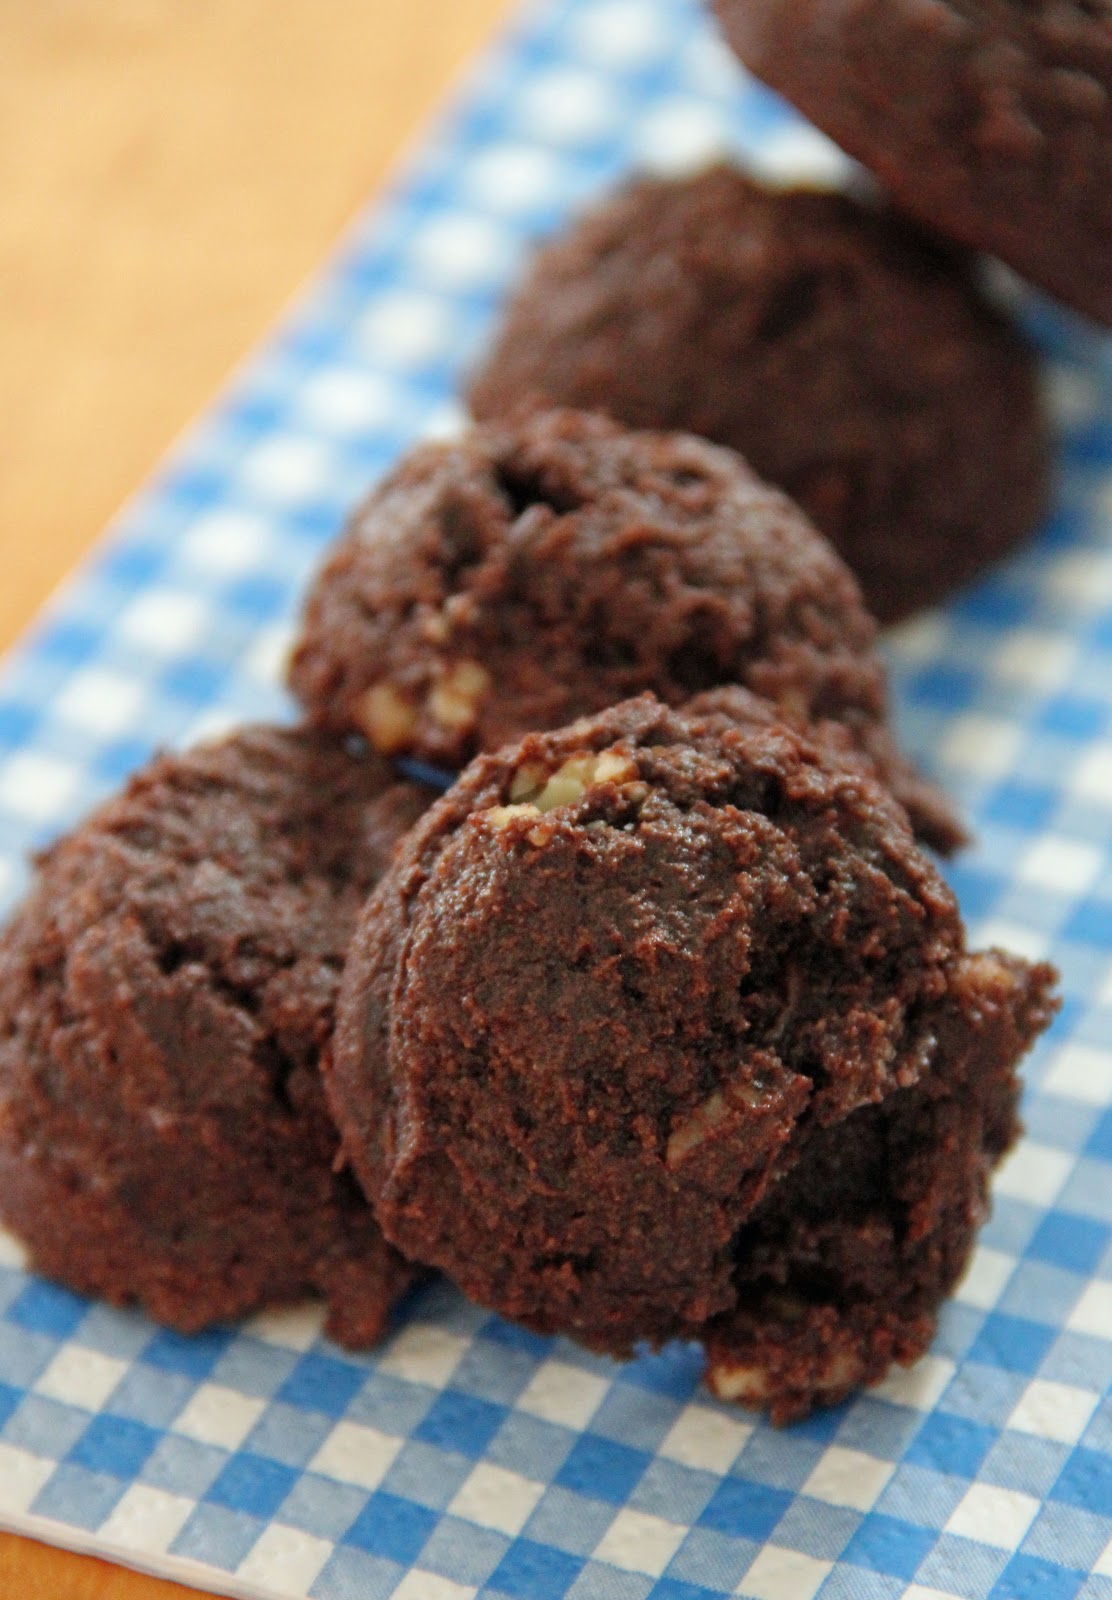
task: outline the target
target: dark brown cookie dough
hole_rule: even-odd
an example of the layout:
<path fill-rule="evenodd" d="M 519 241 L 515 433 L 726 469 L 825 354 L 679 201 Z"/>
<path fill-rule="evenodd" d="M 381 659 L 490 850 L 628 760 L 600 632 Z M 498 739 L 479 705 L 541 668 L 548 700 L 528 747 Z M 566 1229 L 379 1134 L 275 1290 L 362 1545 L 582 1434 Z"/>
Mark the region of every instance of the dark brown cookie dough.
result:
<path fill-rule="evenodd" d="M 1100 322 L 1112 325 L 1112 0 L 760 0 L 716 0 L 727 37 L 745 64 L 878 176 L 907 212 L 972 247 L 994 253 L 1033 282 Z"/>
<path fill-rule="evenodd" d="M 636 180 L 539 253 L 469 394 L 479 418 L 503 415 L 527 401 L 600 410 L 635 428 L 682 429 L 730 447 L 797 501 L 855 571 L 872 612 L 887 623 L 941 599 L 1029 535 L 1047 506 L 1048 444 L 1033 352 L 978 288 L 973 261 L 894 215 L 832 192 L 768 190 L 723 165 L 682 181 Z"/>
<path fill-rule="evenodd" d="M 692 1333 L 737 1302 L 736 1234 L 763 1199 L 767 1206 L 810 1142 L 876 1102 L 949 1072 L 948 1054 L 962 1052 L 975 1071 L 984 1023 L 974 1011 L 949 1024 L 966 957 L 954 898 L 914 842 L 904 814 L 863 765 L 735 700 L 730 712 L 677 713 L 646 696 L 476 760 L 414 829 L 368 905 L 345 970 L 326 1085 L 348 1154 L 388 1237 L 407 1254 L 444 1270 L 478 1300 L 541 1331 L 563 1331 L 605 1351 Z"/>
<path fill-rule="evenodd" d="M 37 883 L 0 940 L 0 1214 L 27 1243 L 36 1270 L 117 1304 L 137 1301 L 155 1318 L 185 1332 L 316 1291 L 329 1303 L 329 1332 L 352 1346 L 372 1342 L 413 1271 L 385 1242 L 349 1173 L 334 1170 L 338 1139 L 327 1112 L 318 1071 L 351 928 L 401 835 L 426 807 L 431 792 L 398 781 L 377 757 L 349 753 L 342 742 L 311 732 L 253 728 L 217 744 L 157 758 L 41 861 Z"/>
<path fill-rule="evenodd" d="M 357 512 L 311 589 L 290 684 L 315 722 L 336 729 L 361 729 L 383 753 L 406 753 L 452 767 L 534 729 L 551 728 L 647 689 L 674 705 L 718 684 L 736 682 L 773 701 L 787 721 L 840 720 L 904 802 L 921 837 L 945 850 L 963 837 L 948 804 L 900 757 L 888 725 L 885 673 L 875 649 L 875 630 L 851 573 L 790 501 L 757 478 L 736 455 L 688 435 L 632 432 L 598 415 L 558 409 L 473 429 L 456 442 L 423 446 L 407 456 Z"/>
<path fill-rule="evenodd" d="M 1053 1014 L 1052 973 L 996 951 L 965 957 L 955 969 L 948 1003 L 938 1012 L 936 1070 L 878 1105 L 863 1108 L 832 1129 L 815 1129 L 794 1167 L 746 1223 L 735 1242 L 737 1309 L 706 1329 L 707 1381 L 719 1397 L 769 1409 L 778 1423 L 800 1416 L 814 1405 L 838 1403 L 854 1389 L 882 1378 L 893 1363 L 910 1364 L 925 1352 L 934 1334 L 940 1304 L 964 1270 L 980 1223 L 989 1210 L 988 1179 L 1018 1132 L 1016 1063 Z"/>

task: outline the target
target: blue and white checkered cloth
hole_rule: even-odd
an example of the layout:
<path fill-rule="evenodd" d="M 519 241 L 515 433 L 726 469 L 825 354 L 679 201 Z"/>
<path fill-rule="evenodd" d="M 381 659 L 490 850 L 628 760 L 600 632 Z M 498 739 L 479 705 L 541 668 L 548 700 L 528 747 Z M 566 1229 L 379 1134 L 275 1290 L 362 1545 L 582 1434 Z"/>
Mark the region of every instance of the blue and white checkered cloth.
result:
<path fill-rule="evenodd" d="M 890 649 L 906 743 L 963 801 L 979 842 L 952 870 L 975 939 L 1060 963 L 1066 1007 L 1028 1068 L 1027 1136 L 998 1178 L 995 1212 L 928 1357 L 859 1400 L 781 1433 L 699 1391 L 699 1352 L 680 1347 L 624 1366 L 516 1330 L 437 1284 L 410 1304 L 394 1337 L 372 1357 L 354 1358 L 323 1341 L 315 1307 L 186 1340 L 25 1275 L 13 1242 L 0 1246 L 0 1523 L 230 1594 L 348 1600 L 468 1600 L 478 1592 L 521 1600 L 813 1600 L 1112 1600 L 1112 352 L 1093 332 L 1033 305 L 1065 452 L 1057 514 L 1038 542 L 946 610 L 901 630 Z M 0 681 L 0 894 L 9 903 L 25 883 L 24 853 L 68 825 L 152 751 L 248 717 L 289 717 L 278 671 L 302 585 L 356 494 L 416 436 L 453 426 L 457 386 L 528 243 L 631 165 L 675 170 L 726 148 L 770 175 L 838 174 L 842 158 L 734 66 L 691 0 L 553 0 L 533 6 L 484 62 L 389 196 L 352 230 L 332 265 L 10 657 Z"/>

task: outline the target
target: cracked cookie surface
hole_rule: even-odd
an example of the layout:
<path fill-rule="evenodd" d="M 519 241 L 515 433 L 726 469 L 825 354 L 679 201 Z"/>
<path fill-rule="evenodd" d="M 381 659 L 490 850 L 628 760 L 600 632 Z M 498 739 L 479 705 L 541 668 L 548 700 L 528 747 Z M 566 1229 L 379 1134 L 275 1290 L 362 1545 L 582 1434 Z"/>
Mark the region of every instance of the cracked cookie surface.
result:
<path fill-rule="evenodd" d="M 1019 1133 L 1017 1062 L 1048 1023 L 1055 1009 L 1053 970 L 992 951 L 961 957 L 933 1024 L 939 1039 L 934 1071 L 882 1101 L 853 1113 L 834 1128 L 813 1130 L 795 1168 L 746 1222 L 734 1243 L 735 1309 L 706 1328 L 707 1382 L 719 1397 L 770 1410 L 775 1422 L 787 1422 L 820 1405 L 836 1404 L 857 1388 L 882 1378 L 894 1362 L 909 1366 L 927 1350 L 936 1328 L 939 1306 L 965 1270 L 978 1229 L 990 1210 L 990 1173 Z"/>

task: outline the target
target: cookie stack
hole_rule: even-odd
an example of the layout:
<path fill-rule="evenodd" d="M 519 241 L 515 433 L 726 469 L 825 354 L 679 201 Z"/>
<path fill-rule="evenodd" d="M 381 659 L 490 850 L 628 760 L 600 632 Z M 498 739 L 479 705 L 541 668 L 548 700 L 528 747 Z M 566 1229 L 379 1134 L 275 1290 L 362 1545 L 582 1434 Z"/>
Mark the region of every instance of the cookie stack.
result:
<path fill-rule="evenodd" d="M 188 1331 L 315 1291 L 327 1300 L 331 1335 L 354 1348 L 372 1344 L 414 1277 L 436 1268 L 486 1307 L 617 1355 L 676 1337 L 702 1340 L 714 1391 L 788 1421 L 921 1355 L 987 1210 L 990 1171 L 1017 1135 L 1018 1061 L 1054 1014 L 1054 972 L 999 951 L 969 952 L 957 906 L 924 847 L 949 853 L 964 842 L 960 819 L 896 746 L 868 598 L 886 619 L 908 613 L 1023 536 L 1042 510 L 1048 459 L 1032 354 L 979 287 L 974 262 L 886 210 L 830 195 L 769 193 L 722 167 L 682 182 L 641 181 L 540 255 L 470 393 L 480 420 L 457 439 L 412 450 L 356 511 L 312 583 L 289 678 L 306 720 L 298 729 L 257 728 L 152 764 L 39 861 L 37 881 L 0 940 L 0 1211 L 45 1274 Z M 724 11 L 744 54 L 834 71 L 842 55 L 778 52 L 776 26 L 806 11 L 816 32 L 868 6 L 737 4 Z M 949 13 L 929 0 L 887 15 Z"/>

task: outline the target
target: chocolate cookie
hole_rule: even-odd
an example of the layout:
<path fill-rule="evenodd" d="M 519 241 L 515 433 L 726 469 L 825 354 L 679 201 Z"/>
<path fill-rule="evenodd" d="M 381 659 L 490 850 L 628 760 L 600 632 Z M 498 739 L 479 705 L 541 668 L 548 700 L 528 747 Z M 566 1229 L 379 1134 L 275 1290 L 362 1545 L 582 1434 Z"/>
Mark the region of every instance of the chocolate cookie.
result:
<path fill-rule="evenodd" d="M 387 1236 L 408 1255 L 443 1269 L 476 1299 L 543 1332 L 564 1332 L 610 1352 L 693 1333 L 736 1306 L 741 1280 L 736 1238 L 748 1218 L 761 1216 L 813 1142 L 888 1097 L 980 1068 L 992 1020 L 958 1001 L 968 964 L 955 900 L 912 838 L 904 813 L 861 763 L 735 702 L 731 715 L 674 712 L 647 696 L 476 760 L 414 829 L 368 905 L 346 967 L 326 1085 L 351 1160 Z M 1042 980 L 1017 962 L 1014 1007 Z"/>
<path fill-rule="evenodd" d="M 989 1203 L 988 1176 L 1018 1133 L 1016 1061 L 1047 1023 L 1053 1009 L 1050 969 L 1030 967 L 996 951 L 964 958 L 955 971 L 948 1006 L 939 1009 L 936 1069 L 913 1086 L 851 1115 L 835 1127 L 814 1130 L 796 1165 L 746 1223 L 734 1244 L 737 1309 L 706 1329 L 707 1381 L 719 1397 L 770 1409 L 774 1421 L 787 1422 L 818 1404 L 835 1404 L 856 1388 L 881 1379 L 894 1361 L 909 1365 L 925 1352 L 934 1334 L 940 1302 L 958 1281 Z"/>
<path fill-rule="evenodd" d="M 842 147 L 876 173 L 903 209 L 968 245 L 995 253 L 1024 276 L 1100 322 L 1112 325 L 1112 0 L 844 0 L 716 0 L 725 33 L 746 66 L 793 102 Z"/>
<path fill-rule="evenodd" d="M 930 238 L 893 214 L 829 192 L 768 190 L 723 165 L 682 181 L 636 181 L 539 252 L 470 391 L 471 408 L 480 419 L 503 414 L 526 401 L 598 409 L 636 428 L 683 429 L 736 449 L 762 475 L 794 497 L 857 574 L 869 607 L 883 621 L 896 620 L 947 595 L 1031 533 L 1047 506 L 1048 444 L 1033 352 L 981 292 L 971 258 Z"/>
<path fill-rule="evenodd" d="M 350 930 L 399 839 L 432 797 L 419 786 L 396 782 L 385 764 L 317 733 L 256 728 L 186 754 L 160 756 L 40 861 L 38 881 L 0 941 L 0 1214 L 28 1244 L 34 1268 L 79 1290 L 119 1304 L 137 1301 L 153 1316 L 184 1333 L 316 1290 L 329 1302 L 329 1330 L 345 1344 L 364 1345 L 380 1334 L 390 1306 L 411 1280 L 412 1269 L 387 1246 L 352 1178 L 336 1168 L 337 1137 L 327 1112 L 318 1071 Z"/>
<path fill-rule="evenodd" d="M 851 573 L 791 502 L 757 478 L 735 454 L 686 435 L 632 432 L 600 416 L 560 409 L 475 428 L 458 441 L 422 446 L 405 458 L 356 513 L 311 590 L 290 682 L 313 721 L 335 729 L 360 729 L 383 753 L 405 753 L 452 767 L 534 729 L 551 728 L 647 689 L 674 705 L 720 683 L 739 683 L 776 703 L 783 718 L 802 725 L 822 717 L 843 722 L 905 803 L 922 838 L 946 850 L 963 837 L 948 803 L 900 757 L 888 725 L 885 674 L 875 648 L 875 630 Z"/>

